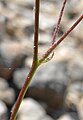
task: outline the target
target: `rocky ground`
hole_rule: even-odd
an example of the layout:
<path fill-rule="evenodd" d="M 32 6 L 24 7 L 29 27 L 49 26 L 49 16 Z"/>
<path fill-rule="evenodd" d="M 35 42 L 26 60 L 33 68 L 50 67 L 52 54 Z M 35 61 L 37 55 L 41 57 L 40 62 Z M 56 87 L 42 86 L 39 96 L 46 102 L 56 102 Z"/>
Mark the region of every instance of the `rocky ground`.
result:
<path fill-rule="evenodd" d="M 82 21 L 69 36 L 65 40 L 65 41 L 60 44 L 55 51 L 55 55 L 53 59 L 49 62 L 44 64 L 39 67 L 34 76 L 24 99 L 19 110 L 17 120 L 83 120 L 83 25 Z M 34 23 L 34 0 L 0 0 L 0 120 L 8 120 L 13 108 L 16 99 L 27 75 L 29 71 L 31 65 L 33 53 L 33 41 L 34 27 L 33 29 Z M 56 24 L 62 1 L 61 0 L 55 1 L 57 0 L 41 0 L 40 18 L 39 39 L 39 56 L 41 56 L 43 52 L 47 50 L 51 42 L 52 35 Z M 71 26 L 80 15 L 83 10 L 83 0 L 70 0 L 67 4 L 59 30 L 58 34 L 57 39 Z"/>

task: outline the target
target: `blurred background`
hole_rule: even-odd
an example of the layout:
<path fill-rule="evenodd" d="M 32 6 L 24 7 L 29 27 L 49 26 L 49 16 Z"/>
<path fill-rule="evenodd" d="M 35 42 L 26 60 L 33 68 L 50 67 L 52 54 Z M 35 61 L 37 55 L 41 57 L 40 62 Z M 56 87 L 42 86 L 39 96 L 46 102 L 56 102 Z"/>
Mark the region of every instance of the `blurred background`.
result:
<path fill-rule="evenodd" d="M 52 60 L 47 63 L 45 63 L 39 67 L 34 76 L 31 83 L 30 82 L 29 88 L 21 105 L 20 109 L 18 113 L 17 120 L 83 120 L 83 20 L 55 50 L 55 54 Z M 30 69 L 32 61 L 33 51 L 34 24 L 34 0 L 0 0 L 0 120 L 8 120 L 13 108 L 13 106 L 19 93 L 19 92 L 23 85 L 26 77 Z M 62 4 L 62 0 L 41 0 L 40 17 L 39 40 L 39 57 L 47 50 L 51 43 L 52 36 L 57 22 L 59 12 Z M 57 41 L 61 36 L 78 18 L 82 14 L 83 10 L 83 0 L 69 0 L 67 3 L 62 19 L 57 37 Z"/>

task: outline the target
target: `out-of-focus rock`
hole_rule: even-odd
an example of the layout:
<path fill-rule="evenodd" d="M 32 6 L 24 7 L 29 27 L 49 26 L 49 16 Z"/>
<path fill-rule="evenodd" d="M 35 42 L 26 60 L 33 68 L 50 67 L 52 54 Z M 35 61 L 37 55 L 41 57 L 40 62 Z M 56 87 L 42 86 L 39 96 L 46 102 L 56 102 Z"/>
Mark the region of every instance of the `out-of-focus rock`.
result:
<path fill-rule="evenodd" d="M 2 91 L 7 89 L 8 88 L 8 84 L 6 80 L 0 77 L 0 90 L 2 90 Z"/>
<path fill-rule="evenodd" d="M 79 53 L 78 52 L 76 56 L 74 53 L 75 57 L 74 58 L 70 60 L 68 65 L 69 67 L 68 68 L 68 72 L 69 76 L 72 81 L 83 81 L 83 56 Z"/>
<path fill-rule="evenodd" d="M 5 34 L 5 24 L 4 23 L 6 18 L 5 17 L 0 15 L 0 44 Z"/>
<path fill-rule="evenodd" d="M 18 114 L 18 120 L 41 120 L 39 119 L 44 120 L 44 119 L 47 120 L 53 120 L 51 117 L 47 116 L 45 111 L 41 105 L 37 102 L 34 100 L 30 98 L 26 99 L 24 99 L 20 107 Z"/>
<path fill-rule="evenodd" d="M 28 68 L 20 68 L 22 69 L 18 69 L 14 72 L 13 77 L 14 78 L 14 82 L 18 89 L 21 89 L 23 85 L 28 74 L 29 70 Z"/>
<path fill-rule="evenodd" d="M 32 51 L 31 44 L 28 42 L 25 41 L 23 42 L 18 43 L 20 42 L 9 41 L 1 43 L 0 48 L 0 53 L 1 51 L 2 59 L 3 57 L 5 62 L 5 59 L 16 59 L 14 58 L 17 57 L 18 55 L 18 57 L 23 55 L 23 54 L 28 56 L 29 55 L 33 52 Z M 27 51 L 27 49 L 28 49 L 28 50 Z M 9 58 L 7 58 L 7 57 L 8 57 Z"/>
<path fill-rule="evenodd" d="M 82 93 L 82 97 L 80 101 L 80 102 L 77 107 L 80 120 L 83 120 L 83 95 Z"/>
<path fill-rule="evenodd" d="M 29 26 L 31 25 L 34 24 L 32 23 L 32 20 L 27 18 L 27 17 L 23 17 L 23 16 L 17 14 L 16 16 L 8 20 L 6 24 L 6 31 L 10 36 L 15 36 L 18 37 L 18 39 L 21 39 L 22 40 L 23 37 L 24 37 L 24 31 L 23 31 L 25 27 Z M 20 23 L 19 20 L 20 20 Z M 22 35 L 20 36 L 20 35 Z M 29 37 L 27 36 L 27 37 Z M 27 39 L 28 39 L 28 38 Z"/>
<path fill-rule="evenodd" d="M 83 22 L 81 22 L 77 28 L 72 32 L 72 34 L 74 37 L 78 42 L 78 47 L 80 45 L 82 48 L 83 44 L 83 35 L 81 31 L 83 31 L 83 26 L 82 28 Z"/>
<path fill-rule="evenodd" d="M 66 8 L 66 14 L 68 15 L 69 19 L 73 19 L 79 15 L 81 14 L 83 6 L 83 1 L 81 0 L 77 1 L 79 0 L 72 0 L 74 1 L 71 0 L 67 2 L 69 3 L 68 4 Z"/>
<path fill-rule="evenodd" d="M 0 120 L 8 120 L 8 112 L 7 107 L 4 102 L 3 103 L 0 99 Z"/>
<path fill-rule="evenodd" d="M 34 1 L 35 0 L 24 0 L 26 1 L 20 0 L 11 0 L 13 1 L 9 0 L 6 0 L 6 2 L 10 2 L 12 4 L 16 4 L 20 6 L 25 6 L 25 8 L 27 4 L 28 7 L 32 5 L 33 7 Z"/>
<path fill-rule="evenodd" d="M 13 89 L 9 87 L 7 81 L 5 79 L 1 78 L 0 79 L 0 100 L 4 101 L 7 105 L 9 105 L 13 104 L 13 103 L 15 99 L 15 93 Z"/>
<path fill-rule="evenodd" d="M 75 106 L 80 103 L 83 93 L 83 89 L 82 91 L 83 87 L 83 85 L 82 81 L 78 81 L 80 80 L 72 82 L 71 82 L 67 89 L 66 101 L 66 105 L 70 107 L 72 107 L 72 104 L 76 105 Z"/>
<path fill-rule="evenodd" d="M 30 68 L 32 64 L 32 59 L 34 58 L 30 57 L 28 59 L 28 56 L 25 60 L 25 65 L 23 66 L 28 67 Z"/>
<path fill-rule="evenodd" d="M 58 119 L 56 120 L 78 120 L 79 119 L 77 115 L 75 114 L 77 113 L 72 112 L 74 113 L 67 113 L 63 115 Z"/>
<path fill-rule="evenodd" d="M 73 111 L 77 111 L 79 118 L 81 120 L 83 119 L 83 80 L 79 80 L 78 78 L 78 81 L 74 81 L 73 83 L 72 80 L 67 89 L 66 95 L 65 102 L 65 104 L 66 108 L 72 110 Z"/>
<path fill-rule="evenodd" d="M 20 42 L 20 45 L 19 42 L 5 41 L 7 42 L 3 42 L 0 46 L 0 56 L 1 54 L 0 61 L 0 68 L 5 68 L 7 69 L 0 69 L 0 76 L 1 76 L 7 79 L 11 78 L 13 72 L 15 68 L 18 68 L 23 65 L 24 61 L 26 57 L 26 56 L 30 55 L 31 56 L 32 55 L 32 51 L 31 44 L 28 43 L 30 42 L 27 42 L 23 41 L 25 42 Z M 8 68 L 11 68 L 11 70 L 9 69 Z"/>
<path fill-rule="evenodd" d="M 14 69 L 8 68 L 4 68 L 3 70 L 3 66 L 0 65 L 1 69 L 0 67 L 0 77 L 7 79 L 7 80 L 11 78 L 12 76 L 12 72 L 13 74 Z M 1 63 L 2 65 L 2 60 Z"/>
<path fill-rule="evenodd" d="M 76 105 L 79 103 L 80 103 L 83 93 L 83 81 L 78 80 L 78 81 L 71 82 L 68 87 L 67 90 L 67 94 L 66 99 L 69 103 L 70 101 L 70 105 L 72 103 Z M 79 96 L 80 96 L 80 97 L 79 98 Z M 72 106 L 71 105 L 71 107 L 72 107 Z"/>
<path fill-rule="evenodd" d="M 47 65 L 45 64 L 39 68 L 32 80 L 29 88 L 28 95 L 29 95 L 35 98 L 45 102 L 47 104 L 49 104 L 47 105 L 56 109 L 61 107 L 63 105 L 64 93 L 67 85 L 68 79 L 66 65 L 64 62 L 49 62 L 51 63 L 47 63 Z"/>
<path fill-rule="evenodd" d="M 56 19 L 51 18 L 53 17 L 46 16 L 41 13 L 40 16 L 40 29 L 46 31 L 44 30 L 48 30 L 48 32 L 50 28 L 54 27 L 57 21 L 56 20 Z M 44 22 L 42 22 L 42 17 L 43 19 Z"/>
<path fill-rule="evenodd" d="M 43 34 L 43 33 L 39 35 L 39 45 L 47 45 L 45 44 L 50 43 L 51 39 L 51 36 L 48 34 Z"/>
<path fill-rule="evenodd" d="M 8 88 L 6 91 L 0 91 L 0 99 L 4 101 L 5 103 L 9 105 L 13 104 L 13 103 L 15 99 L 15 93 L 13 89 L 12 88 Z M 2 93 L 4 92 L 4 94 Z"/>

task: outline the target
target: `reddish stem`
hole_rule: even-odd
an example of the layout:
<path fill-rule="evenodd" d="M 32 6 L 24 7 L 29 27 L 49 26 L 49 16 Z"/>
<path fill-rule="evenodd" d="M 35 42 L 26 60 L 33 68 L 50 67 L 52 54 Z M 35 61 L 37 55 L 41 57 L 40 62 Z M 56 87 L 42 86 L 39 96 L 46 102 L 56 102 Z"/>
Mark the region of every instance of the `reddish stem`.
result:
<path fill-rule="evenodd" d="M 55 30 L 53 35 L 52 42 L 52 46 L 54 44 L 56 37 L 59 27 L 61 20 L 64 10 L 67 0 L 63 0 L 65 1 L 63 2 L 61 10 L 59 15 L 58 22 L 57 22 Z"/>
<path fill-rule="evenodd" d="M 17 112 L 18 112 L 18 110 L 23 98 L 24 98 L 24 96 L 28 88 L 28 86 L 30 82 L 30 81 L 32 78 L 36 69 L 37 69 L 37 65 L 36 67 L 34 63 L 33 63 L 29 73 L 22 88 L 20 92 L 16 102 L 12 110 L 12 114 L 11 115 L 10 120 L 15 120 Z"/>
<path fill-rule="evenodd" d="M 58 45 L 62 42 L 73 29 L 80 23 L 83 18 L 83 13 L 78 19 L 67 32 L 64 33 L 58 41 L 49 48 L 43 56 L 42 59 L 39 60 L 39 64 L 41 64 L 51 53 Z"/>
<path fill-rule="evenodd" d="M 38 37 L 39 23 L 39 10 L 40 4 L 40 0 L 35 0 L 35 19 L 34 32 L 34 54 L 33 58 L 34 62 L 37 62 L 38 58 Z"/>
<path fill-rule="evenodd" d="M 11 115 L 10 120 L 15 120 L 16 116 L 17 113 L 21 103 L 28 88 L 30 82 L 38 66 L 37 62 L 38 60 L 37 56 L 38 58 L 38 35 L 39 21 L 39 12 L 40 0 L 35 0 L 35 20 L 34 35 L 34 50 L 33 63 L 28 75 L 22 88 L 20 92 L 16 102 L 12 110 L 12 114 Z"/>

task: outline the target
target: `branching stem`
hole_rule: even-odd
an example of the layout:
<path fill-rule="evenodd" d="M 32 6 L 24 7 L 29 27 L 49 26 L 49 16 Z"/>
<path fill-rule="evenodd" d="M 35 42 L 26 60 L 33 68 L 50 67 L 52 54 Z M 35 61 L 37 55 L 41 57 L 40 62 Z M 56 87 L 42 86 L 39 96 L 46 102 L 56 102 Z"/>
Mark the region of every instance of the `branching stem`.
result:
<path fill-rule="evenodd" d="M 62 8 L 61 13 L 59 17 L 58 24 L 57 22 L 57 27 L 55 32 L 56 34 L 54 35 L 54 39 L 52 45 L 45 53 L 39 61 L 38 60 L 38 36 L 39 22 L 39 14 L 40 0 L 35 0 L 35 20 L 34 35 L 34 53 L 32 66 L 30 70 L 23 86 L 20 92 L 16 102 L 13 108 L 11 115 L 10 120 L 15 120 L 16 118 L 17 113 L 21 103 L 23 99 L 28 88 L 30 82 L 35 72 L 38 67 L 51 53 L 67 36 L 80 22 L 83 18 L 83 13 L 79 18 L 72 26 L 68 31 L 64 33 L 60 39 L 56 42 L 55 41 L 56 36 L 58 29 L 58 27 L 60 23 L 62 14 L 63 14 L 63 10 L 66 2 L 66 0 L 64 0 L 64 3 Z"/>
<path fill-rule="evenodd" d="M 41 64 L 52 52 L 59 44 L 63 41 L 74 28 L 81 22 L 83 18 L 83 13 L 78 19 L 72 26 L 73 27 L 69 27 L 71 28 L 63 34 L 60 39 L 47 50 L 43 56 L 39 61 L 39 64 Z"/>

